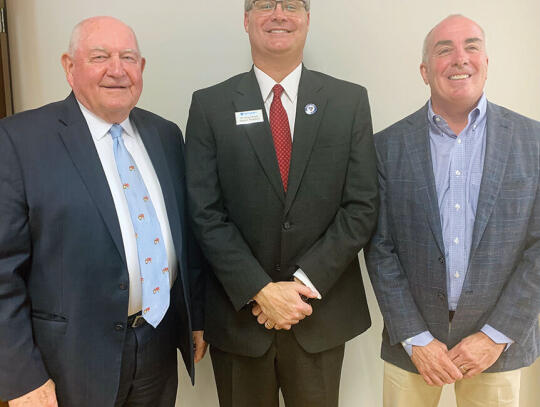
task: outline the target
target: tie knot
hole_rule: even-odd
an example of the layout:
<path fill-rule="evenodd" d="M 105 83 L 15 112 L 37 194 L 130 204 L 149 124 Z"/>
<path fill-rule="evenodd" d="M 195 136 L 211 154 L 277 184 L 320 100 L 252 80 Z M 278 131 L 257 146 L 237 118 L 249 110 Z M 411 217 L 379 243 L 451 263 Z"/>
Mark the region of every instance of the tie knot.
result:
<path fill-rule="evenodd" d="M 110 133 L 113 139 L 117 139 L 121 137 L 123 130 L 122 126 L 118 124 L 115 124 L 111 127 L 110 132 Z"/>
<path fill-rule="evenodd" d="M 284 90 L 284 88 L 279 84 L 275 84 L 273 88 L 274 97 L 279 98 L 280 98 Z"/>

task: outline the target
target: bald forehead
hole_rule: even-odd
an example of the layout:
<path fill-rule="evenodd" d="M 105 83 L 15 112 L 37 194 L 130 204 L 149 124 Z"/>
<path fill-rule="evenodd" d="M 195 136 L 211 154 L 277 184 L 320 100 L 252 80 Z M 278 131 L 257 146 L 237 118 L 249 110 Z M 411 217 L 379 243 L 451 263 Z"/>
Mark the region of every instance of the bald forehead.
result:
<path fill-rule="evenodd" d="M 98 17 L 92 17 L 79 22 L 74 28 L 70 40 L 68 53 L 72 56 L 80 46 L 81 40 L 86 40 L 94 34 L 101 31 L 112 32 L 122 30 L 129 32 L 133 39 L 135 51 L 140 52 L 137 38 L 133 29 L 121 21 L 115 18 L 106 16 L 102 16 Z"/>
<path fill-rule="evenodd" d="M 432 29 L 428 35 L 430 39 L 444 31 L 449 31 L 461 29 L 466 29 L 472 32 L 476 32 L 479 34 L 477 36 L 482 39 L 484 38 L 484 31 L 477 23 L 472 20 L 462 16 L 450 16 L 443 20 Z"/>
<path fill-rule="evenodd" d="M 452 15 L 443 20 L 430 30 L 425 39 L 423 49 L 423 61 L 426 62 L 428 56 L 437 46 L 453 44 L 455 38 L 465 35 L 465 39 L 463 41 L 466 43 L 481 43 L 485 46 L 485 36 L 484 31 L 481 26 L 469 18 L 459 15 Z"/>

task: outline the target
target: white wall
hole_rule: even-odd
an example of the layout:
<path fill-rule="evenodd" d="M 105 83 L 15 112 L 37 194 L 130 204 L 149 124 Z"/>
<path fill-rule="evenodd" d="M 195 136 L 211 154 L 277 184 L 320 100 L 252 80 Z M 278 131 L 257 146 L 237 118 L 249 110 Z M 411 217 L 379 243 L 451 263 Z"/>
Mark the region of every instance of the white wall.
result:
<path fill-rule="evenodd" d="M 540 36 L 540 2 L 536 0 L 455 0 L 451 1 L 425 0 L 381 0 L 375 1 L 341 0 L 323 1 L 313 0 L 310 33 L 304 56 L 307 67 L 365 85 L 369 90 L 375 131 L 380 130 L 420 107 L 427 100 L 428 90 L 421 80 L 418 69 L 423 38 L 429 29 L 448 14 L 461 12 L 479 22 L 485 29 L 490 60 L 487 93 L 490 100 L 540 120 L 540 54 L 537 43 Z M 113 15 L 131 25 L 137 32 L 143 55 L 147 58 L 144 92 L 139 105 L 176 122 L 184 130 L 192 91 L 221 81 L 234 74 L 250 69 L 249 43 L 243 28 L 243 1 L 201 0 L 91 0 L 7 0 L 15 110 L 20 111 L 66 97 L 69 91 L 60 64 L 60 55 L 66 49 L 71 29 L 81 19 L 95 15 Z M 378 357 L 382 321 L 369 281 L 365 278 L 374 323 L 370 330 L 347 345 L 342 377 L 341 402 L 342 407 L 364 406 L 375 407 L 381 405 L 382 363 Z M 210 361 L 208 356 L 198 368 L 196 388 L 191 388 L 182 369 L 178 404 L 183 406 L 212 407 L 218 405 Z M 537 407 L 539 398 L 540 362 L 525 372 L 522 387 L 522 407 Z M 444 391 L 442 407 L 451 406 L 452 395 L 449 387 Z"/>

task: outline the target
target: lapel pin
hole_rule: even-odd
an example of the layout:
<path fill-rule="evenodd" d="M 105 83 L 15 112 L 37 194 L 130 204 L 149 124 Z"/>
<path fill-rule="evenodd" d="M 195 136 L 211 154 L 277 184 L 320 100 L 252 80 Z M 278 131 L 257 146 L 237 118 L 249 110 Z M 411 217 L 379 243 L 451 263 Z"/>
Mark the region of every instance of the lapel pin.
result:
<path fill-rule="evenodd" d="M 312 103 L 305 105 L 305 113 L 308 115 L 312 115 L 316 113 L 317 111 L 317 106 L 314 104 L 310 104 Z"/>

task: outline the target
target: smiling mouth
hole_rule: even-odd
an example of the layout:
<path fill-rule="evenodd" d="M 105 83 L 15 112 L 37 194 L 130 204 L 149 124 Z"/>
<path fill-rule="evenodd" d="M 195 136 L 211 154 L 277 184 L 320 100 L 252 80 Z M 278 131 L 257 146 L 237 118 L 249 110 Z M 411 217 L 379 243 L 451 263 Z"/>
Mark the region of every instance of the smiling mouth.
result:
<path fill-rule="evenodd" d="M 275 29 L 267 31 L 267 33 L 274 34 L 279 34 L 290 33 L 290 31 L 289 30 L 281 29 Z"/>
<path fill-rule="evenodd" d="M 457 75 L 452 75 L 448 77 L 448 79 L 453 80 L 461 80 L 470 78 L 472 76 L 469 74 L 459 74 Z"/>

